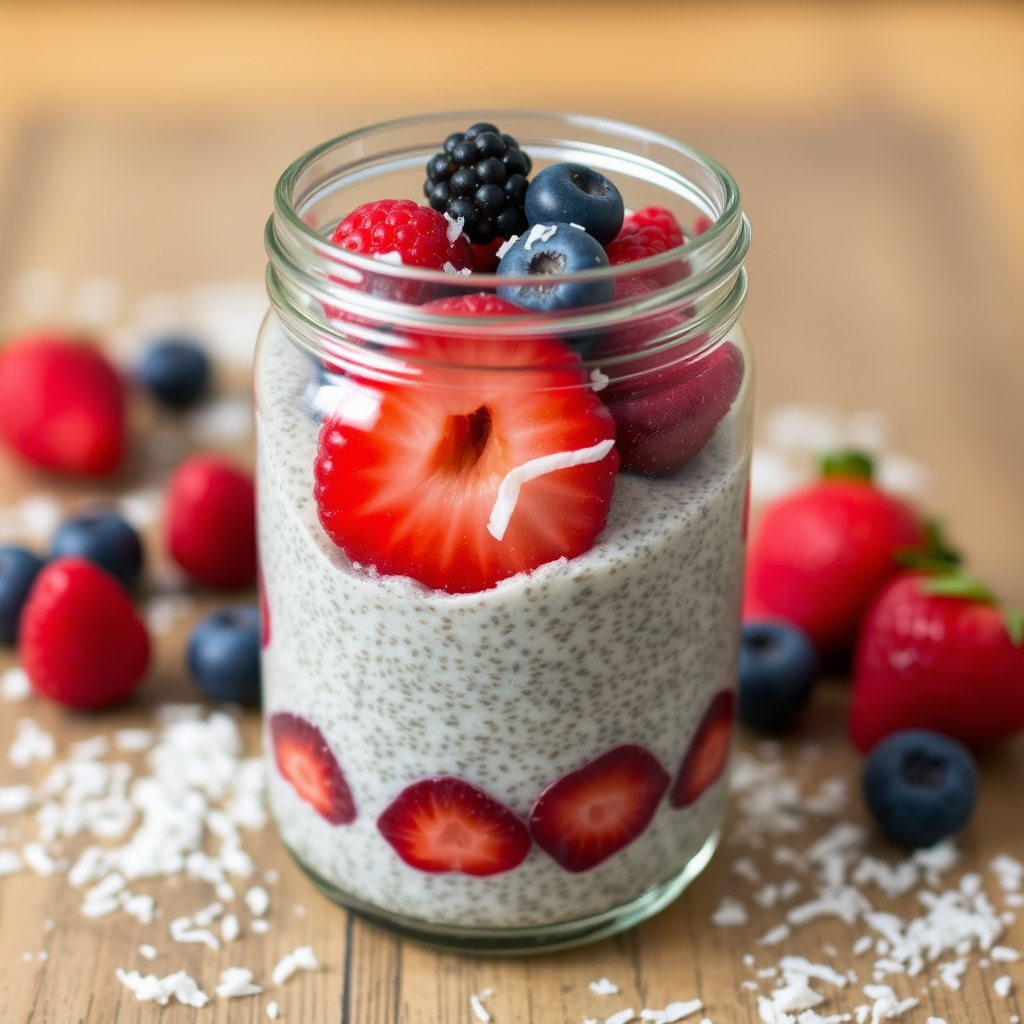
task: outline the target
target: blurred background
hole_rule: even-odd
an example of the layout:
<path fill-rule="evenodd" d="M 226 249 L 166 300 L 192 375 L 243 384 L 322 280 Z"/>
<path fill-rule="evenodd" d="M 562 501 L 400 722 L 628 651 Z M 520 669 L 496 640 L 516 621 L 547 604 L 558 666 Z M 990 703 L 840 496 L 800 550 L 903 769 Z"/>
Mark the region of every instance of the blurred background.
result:
<path fill-rule="evenodd" d="M 113 346 L 131 349 L 143 323 L 187 315 L 215 323 L 241 373 L 262 307 L 262 233 L 277 176 L 301 152 L 324 139 L 381 118 L 442 109 L 560 108 L 630 120 L 683 138 L 721 160 L 738 180 L 753 228 L 747 325 L 759 356 L 757 483 L 762 498 L 791 484 L 817 447 L 852 438 L 884 455 L 890 480 L 945 520 L 973 569 L 1008 599 L 1024 605 L 1024 410 L 1024 6 L 1008 3 L 825 3 L 539 2 L 496 3 L 308 2 L 23 3 L 0 0 L 0 334 L 44 320 L 106 332 Z"/>

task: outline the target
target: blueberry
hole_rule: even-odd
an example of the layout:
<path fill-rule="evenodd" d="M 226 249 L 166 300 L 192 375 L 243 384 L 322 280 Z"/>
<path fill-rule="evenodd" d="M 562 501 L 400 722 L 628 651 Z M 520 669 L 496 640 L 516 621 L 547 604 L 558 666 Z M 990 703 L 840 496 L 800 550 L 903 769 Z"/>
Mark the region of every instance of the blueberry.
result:
<path fill-rule="evenodd" d="M 187 656 L 189 670 L 199 687 L 209 696 L 217 700 L 243 704 L 256 704 L 260 698 L 261 677 L 260 668 L 260 615 L 256 605 L 240 604 L 225 607 L 206 616 L 194 628 L 188 641 Z"/>
<path fill-rule="evenodd" d="M 51 541 L 50 557 L 77 556 L 91 560 L 112 574 L 127 588 L 131 588 L 139 577 L 143 562 L 143 547 L 138 533 L 122 516 L 110 509 L 97 509 L 76 514 L 66 519 L 58 526 Z"/>
<path fill-rule="evenodd" d="M 817 674 L 817 657 L 811 641 L 803 631 L 786 623 L 771 621 L 752 621 L 743 624 L 739 663 L 739 720 L 756 731 L 771 733 L 781 732 L 791 727 L 808 698 Z"/>
<path fill-rule="evenodd" d="M 867 757 L 862 776 L 862 790 L 867 807 L 884 833 L 898 843 L 912 847 L 928 847 L 953 834 L 968 821 L 976 801 L 977 777 L 975 764 L 969 751 L 958 741 L 930 730 L 910 729 L 891 734 L 876 745 Z"/>
<path fill-rule="evenodd" d="M 20 615 L 34 580 L 43 566 L 43 561 L 32 552 L 20 546 L 6 545 L 0 547 L 0 644 L 12 645 L 16 642 Z"/>
<path fill-rule="evenodd" d="M 569 163 L 559 163 L 548 166 L 535 176 L 527 189 L 524 208 L 528 222 L 532 225 L 536 223 L 564 222 L 578 224 L 603 245 L 615 238 L 622 226 L 624 215 L 624 203 L 618 188 L 603 175 L 581 164 Z"/>
<path fill-rule="evenodd" d="M 501 259 L 497 272 L 499 277 L 537 277 L 537 285 L 501 285 L 496 289 L 499 296 L 520 306 L 536 312 L 550 312 L 602 304 L 612 301 L 615 283 L 608 277 L 595 274 L 589 281 L 559 282 L 560 276 L 607 267 L 609 262 L 602 246 L 594 237 L 567 223 L 536 224 L 516 240 Z"/>
<path fill-rule="evenodd" d="M 156 339 L 147 346 L 140 362 L 138 371 L 141 382 L 158 402 L 175 409 L 184 409 L 194 404 L 206 391 L 210 376 L 210 359 L 204 348 L 192 338 L 181 336 L 168 336 Z"/>

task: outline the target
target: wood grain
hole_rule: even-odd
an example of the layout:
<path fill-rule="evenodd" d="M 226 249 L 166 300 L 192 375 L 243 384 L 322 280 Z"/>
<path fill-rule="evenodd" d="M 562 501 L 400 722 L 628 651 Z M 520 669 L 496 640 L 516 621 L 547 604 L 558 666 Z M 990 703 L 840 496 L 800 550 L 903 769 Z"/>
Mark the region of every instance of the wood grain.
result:
<path fill-rule="evenodd" d="M 1022 431 L 1024 202 L 1019 186 L 1024 106 L 1024 14 L 1014 5 L 697 5 L 640 4 L 611 30 L 586 22 L 582 44 L 619 60 L 596 97 L 576 75 L 534 62 L 514 101 L 545 105 L 556 93 L 566 106 L 627 117 L 684 136 L 720 158 L 739 179 L 754 228 L 748 322 L 758 353 L 758 416 L 787 401 L 883 411 L 891 423 L 892 444 L 933 471 L 926 504 L 946 518 L 977 572 L 1011 600 L 1024 604 Z M 94 275 L 111 275 L 125 287 L 126 308 L 153 291 L 179 292 L 203 281 L 259 280 L 263 263 L 260 236 L 274 178 L 288 160 L 323 136 L 408 107 L 410 79 L 378 75 L 365 45 L 380 17 L 372 5 L 90 5 L 0 4 L 0 239 L 0 331 L 29 322 L 10 287 L 26 269 L 49 266 L 69 288 Z M 469 995 L 493 989 L 485 1002 L 496 1024 L 566 1024 L 700 996 L 713 1024 L 758 1021 L 745 952 L 763 966 L 790 952 L 825 961 L 828 943 L 868 981 L 870 960 L 848 954 L 860 931 L 830 920 L 805 926 L 785 945 L 767 950 L 755 942 L 779 916 L 756 908 L 730 864 L 749 853 L 766 879 L 783 877 L 768 855 L 726 843 L 705 874 L 669 910 L 625 935 L 579 950 L 522 959 L 456 957 L 409 944 L 339 911 L 316 893 L 267 828 L 246 841 L 260 869 L 276 869 L 267 936 L 251 934 L 219 952 L 170 943 L 165 923 L 210 901 L 209 889 L 196 883 L 152 883 L 164 916 L 150 927 L 121 915 L 90 921 L 79 914 L 82 893 L 60 876 L 0 878 L 0 1020 L 18 1022 L 262 1021 L 269 997 L 280 1001 L 283 1021 L 339 1021 L 345 1024 L 474 1024 Z M 183 638 L 191 622 L 218 598 L 201 594 L 192 613 L 158 643 L 158 663 L 133 702 L 102 717 L 71 715 L 37 700 L 0 706 L 0 786 L 40 779 L 47 766 L 17 771 L 5 757 L 19 717 L 32 717 L 57 737 L 61 746 L 120 726 L 150 724 L 155 704 L 194 697 L 181 663 Z M 326 967 L 252 999 L 214 1000 L 202 1011 L 137 1003 L 114 979 L 115 966 L 188 971 L 211 993 L 221 969 L 247 965 L 264 981 L 281 955 L 304 943 L 312 946 Z M 1024 743 L 1016 741 L 982 759 L 982 803 L 961 839 L 961 871 L 977 870 L 996 894 L 988 863 L 996 853 L 1024 854 Z M 820 688 L 799 734 L 782 748 L 786 765 L 809 780 L 844 777 L 853 792 L 847 818 L 864 820 L 855 789 L 859 762 L 843 738 L 844 683 L 832 679 Z M 997 998 L 991 984 L 1003 967 L 971 966 L 960 992 L 930 985 L 934 970 L 898 990 L 923 999 L 906 1021 L 1003 1022 L 1022 1012 L 1018 996 Z M 68 504 L 136 488 L 154 473 L 139 454 L 119 480 L 89 492 L 35 476 L 0 455 L 0 509 L 43 491 Z M 403 63 L 416 66 L 415 32 L 440 47 L 446 32 L 418 6 L 401 6 Z M 744 896 L 751 919 L 741 928 L 715 928 L 709 918 L 726 894 Z M 578 6 L 548 7 L 553 40 L 580 29 Z M 334 61 L 310 60 L 311 35 L 319 46 L 346 37 L 350 52 Z M 480 103 L 511 105 L 502 81 L 482 76 Z M 526 25 L 507 26 L 506 46 L 534 54 Z M 618 997 L 595 996 L 587 984 L 605 975 L 622 986 Z M 240 720 L 251 751 L 259 748 L 259 722 L 249 713 Z M 860 1002 L 859 989 L 821 1007 L 833 1012 Z M 218 386 L 243 392 L 244 374 L 228 370 Z M 147 940 L 162 951 L 151 965 L 133 952 Z M 1015 923 L 1002 941 L 1024 948 L 1022 925 Z M 919 912 L 911 896 L 890 904 L 906 916 Z M 870 851 L 893 859 L 898 852 L 873 839 Z M 140 430 L 154 427 L 148 412 L 138 409 Z M 32 827 L 5 814 L 0 827 Z M 1005 968 L 1023 986 L 1020 964 Z M 805 847 L 813 828 L 792 841 Z"/>

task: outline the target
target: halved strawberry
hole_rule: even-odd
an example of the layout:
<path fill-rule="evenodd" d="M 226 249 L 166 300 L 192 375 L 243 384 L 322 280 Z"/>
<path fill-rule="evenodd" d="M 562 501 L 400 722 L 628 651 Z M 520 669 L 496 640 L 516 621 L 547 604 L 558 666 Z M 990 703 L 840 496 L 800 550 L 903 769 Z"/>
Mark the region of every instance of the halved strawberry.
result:
<path fill-rule="evenodd" d="M 723 690 L 715 695 L 708 706 L 696 730 L 682 761 L 670 795 L 670 801 L 674 807 L 681 808 L 691 805 L 721 776 L 728 762 L 735 710 L 735 696 L 733 690 Z"/>
<path fill-rule="evenodd" d="M 649 351 L 682 330 L 686 318 L 680 314 L 672 312 L 627 324 L 610 331 L 599 343 L 591 358 L 595 362 L 607 361 L 606 372 L 613 379 L 602 395 L 616 422 L 616 436 L 624 470 L 655 476 L 670 475 L 695 456 L 708 442 L 738 395 L 745 371 L 744 360 L 739 348 L 726 340 L 704 353 L 696 352 L 707 340 L 702 337 L 679 343 L 678 349 L 655 352 Z M 638 299 L 658 288 L 656 283 L 646 278 L 628 278 L 617 284 L 616 298 Z"/>
<path fill-rule="evenodd" d="M 271 640 L 271 624 L 265 584 L 262 567 L 258 565 L 258 594 L 260 617 L 260 639 L 262 648 L 268 647 Z"/>
<path fill-rule="evenodd" d="M 278 770 L 294 789 L 301 799 L 308 803 L 327 821 L 336 825 L 348 824 L 355 820 L 357 813 L 353 796 L 336 758 L 317 726 L 305 719 L 290 712 L 274 712 L 269 718 L 268 727 Z"/>
<path fill-rule="evenodd" d="M 483 790 L 457 777 L 436 777 L 417 781 L 404 789 L 378 818 L 378 828 L 385 839 L 405 862 L 416 869 L 432 873 L 459 872 L 473 876 L 489 876 L 513 869 L 526 858 L 532 842 L 525 824 L 510 810 Z"/>
<path fill-rule="evenodd" d="M 575 354 L 557 339 L 513 335 L 511 326 L 499 323 L 493 328 L 467 324 L 466 331 L 406 334 L 401 341 L 418 374 L 402 382 L 356 382 L 322 426 L 315 468 L 315 499 L 323 529 L 352 561 L 388 575 L 408 576 L 431 588 L 456 593 L 482 591 L 509 577 L 562 557 L 572 558 L 589 549 L 605 524 L 619 464 L 611 416 L 592 390 Z M 490 315 L 501 313 L 493 296 L 447 300 L 461 305 L 486 304 Z"/>
<path fill-rule="evenodd" d="M 647 828 L 671 779 L 655 756 L 643 746 L 624 744 L 611 749 L 579 768 L 564 775 L 546 788 L 537 800 L 530 814 L 530 831 L 536 843 L 567 871 L 577 873 L 590 870 L 632 842 Z"/>

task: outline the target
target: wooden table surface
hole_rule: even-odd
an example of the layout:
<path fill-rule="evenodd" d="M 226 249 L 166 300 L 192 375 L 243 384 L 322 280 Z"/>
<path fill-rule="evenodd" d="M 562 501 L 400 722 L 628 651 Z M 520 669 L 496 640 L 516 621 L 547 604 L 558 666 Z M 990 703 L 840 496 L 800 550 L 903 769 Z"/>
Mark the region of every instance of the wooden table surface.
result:
<path fill-rule="evenodd" d="M 763 446 L 778 440 L 779 407 L 826 410 L 831 424 L 876 411 L 888 424 L 884 452 L 928 471 L 921 504 L 944 519 L 972 569 L 1010 602 L 1023 605 L 1024 259 L 1024 9 L 1012 4 L 874 5 L 657 4 L 641 0 L 624 12 L 608 3 L 479 7 L 467 4 L 0 4 L 0 333 L 45 320 L 92 327 L 126 360 L 144 324 L 158 315 L 214 319 L 228 308 L 249 324 L 264 262 L 260 236 L 276 174 L 306 146 L 375 118 L 434 108 L 552 106 L 622 117 L 681 135 L 723 160 L 739 181 L 754 231 L 747 321 L 758 355 L 758 434 Z M 774 979 L 756 975 L 789 953 L 859 975 L 842 990 L 820 981 L 821 1014 L 850 1012 L 866 1002 L 876 953 L 851 952 L 868 927 L 825 917 L 797 927 L 777 946 L 757 941 L 815 894 L 813 869 L 802 875 L 778 846 L 806 853 L 839 822 L 866 822 L 857 791 L 859 760 L 843 738 L 844 680 L 824 680 L 799 731 L 776 749 L 741 735 L 741 779 L 764 781 L 734 795 L 724 846 L 704 875 L 667 911 L 623 936 L 575 951 L 514 960 L 445 956 L 399 940 L 328 905 L 288 860 L 271 827 L 243 834 L 257 874 L 235 881 L 242 937 L 216 950 L 171 942 L 168 923 L 214 900 L 208 884 L 183 877 L 132 884 L 153 895 L 162 916 L 146 925 L 121 912 L 93 919 L 80 913 L 85 889 L 29 869 L 0 878 L 0 1021 L 21 1022 L 260 1021 L 273 998 L 286 1022 L 474 1024 L 470 995 L 478 994 L 496 1024 L 570 1024 L 700 998 L 712 1024 L 754 1021 Z M 172 596 L 154 523 L 146 609 L 166 621 L 157 635 L 157 663 L 133 701 L 101 716 L 73 715 L 33 698 L 0 702 L 0 787 L 41 782 L 77 741 L 131 726 L 153 727 L 159 704 L 196 699 L 181 664 L 185 632 L 217 595 Z M 0 530 L 36 529 L 39 546 L 53 499 L 61 510 L 90 497 L 134 497 L 144 510 L 180 452 L 217 443 L 248 459 L 250 440 L 232 427 L 245 401 L 244 341 L 224 342 L 214 410 L 226 417 L 212 442 L 209 423 L 169 424 L 137 403 L 138 439 L 129 468 L 107 487 L 89 489 L 36 476 L 0 453 Z M 958 841 L 960 860 L 935 884 L 945 891 L 976 871 L 997 910 L 1010 915 L 1019 901 L 1002 890 L 990 862 L 1001 853 L 1024 859 L 1024 744 L 1018 739 L 983 757 L 980 808 Z M 958 991 L 931 964 L 920 976 L 882 978 L 899 996 L 920 998 L 902 1020 L 1012 1021 L 1021 1011 L 1024 962 L 989 962 L 972 950 Z M 115 980 L 115 968 L 190 973 L 210 996 L 227 966 L 250 967 L 265 993 L 195 1008 L 139 1002 Z M 54 736 L 56 753 L 22 768 L 6 756 L 24 718 Z M 34 810 L 0 814 L 0 849 L 20 850 L 38 834 Z M 323 967 L 274 986 L 270 970 L 288 951 L 310 944 Z M 240 893 L 259 881 L 271 895 L 266 934 L 255 932 Z M 864 884 L 874 907 L 917 918 L 923 908 L 912 893 L 890 899 Z M 711 921 L 727 897 L 744 903 L 746 922 L 725 928 Z M 904 856 L 868 831 L 854 849 L 894 862 Z M 249 754 L 259 751 L 258 717 L 237 717 Z M 1001 944 L 1024 949 L 1024 924 L 1007 918 Z M 774 906 L 765 882 L 801 882 Z M 49 852 L 74 859 L 86 840 L 79 835 Z M 622 991 L 598 996 L 588 984 L 609 977 Z M 105 754 L 147 773 L 144 756 Z M 1004 999 L 993 986 L 1006 973 L 1016 987 Z M 159 950 L 152 962 L 137 953 L 144 942 Z M 778 777 L 799 782 L 800 799 Z M 0 651 L 0 674 L 15 661 Z"/>

